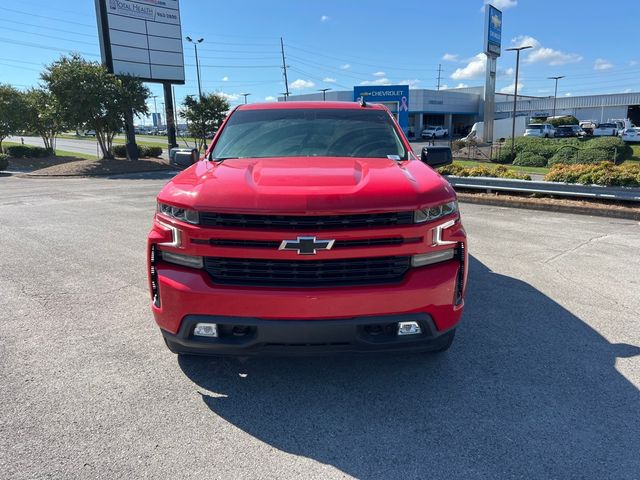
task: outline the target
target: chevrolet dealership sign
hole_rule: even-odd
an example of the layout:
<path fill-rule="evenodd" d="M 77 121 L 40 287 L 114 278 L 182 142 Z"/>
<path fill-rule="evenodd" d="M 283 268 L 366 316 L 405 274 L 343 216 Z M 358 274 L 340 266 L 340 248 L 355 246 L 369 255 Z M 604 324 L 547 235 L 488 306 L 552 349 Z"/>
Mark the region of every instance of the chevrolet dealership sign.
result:
<path fill-rule="evenodd" d="M 109 71 L 117 75 L 131 75 L 149 82 L 166 82 L 183 84 L 185 80 L 179 5 L 179 0 L 95 0 L 98 22 L 102 59 Z"/>

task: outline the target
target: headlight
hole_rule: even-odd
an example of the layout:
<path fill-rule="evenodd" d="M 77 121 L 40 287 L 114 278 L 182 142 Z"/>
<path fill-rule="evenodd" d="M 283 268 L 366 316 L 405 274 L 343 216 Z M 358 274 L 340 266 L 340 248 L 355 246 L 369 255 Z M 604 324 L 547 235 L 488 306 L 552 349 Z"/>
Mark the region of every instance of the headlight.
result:
<path fill-rule="evenodd" d="M 158 213 L 160 213 L 171 218 L 186 222 L 193 224 L 199 224 L 199 215 L 197 211 L 193 210 L 176 207 L 166 204 L 158 203 L 157 208 Z"/>
<path fill-rule="evenodd" d="M 454 213 L 458 213 L 458 206 L 457 201 L 453 201 L 447 203 L 436 206 L 415 211 L 414 214 L 414 223 L 422 223 L 429 222 Z"/>

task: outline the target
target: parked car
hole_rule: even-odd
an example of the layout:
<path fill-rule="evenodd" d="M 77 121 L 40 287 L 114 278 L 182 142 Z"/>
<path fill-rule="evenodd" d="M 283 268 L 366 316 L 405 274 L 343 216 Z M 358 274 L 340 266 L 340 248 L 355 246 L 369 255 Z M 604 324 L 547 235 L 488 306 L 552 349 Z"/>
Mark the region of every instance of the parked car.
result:
<path fill-rule="evenodd" d="M 622 132 L 621 139 L 626 142 L 640 142 L 640 128 L 638 127 L 635 127 L 631 128 L 627 128 Z"/>
<path fill-rule="evenodd" d="M 421 133 L 421 137 L 424 139 L 439 138 L 443 138 L 448 136 L 448 130 L 440 126 L 427 126 Z"/>
<path fill-rule="evenodd" d="M 597 125 L 595 121 L 589 120 L 585 120 L 587 121 L 582 121 L 578 124 L 586 136 L 590 136 L 593 135 L 593 132 L 596 126 Z"/>
<path fill-rule="evenodd" d="M 555 131 L 554 127 L 550 124 L 531 124 L 527 125 L 524 135 L 525 136 L 535 137 L 552 138 L 555 136 Z"/>
<path fill-rule="evenodd" d="M 594 129 L 593 134 L 595 136 L 616 136 L 618 133 L 618 125 L 614 123 L 601 123 Z"/>
<path fill-rule="evenodd" d="M 247 355 L 256 354 L 316 354 L 320 352 L 408 351 L 444 351 L 450 346 L 463 311 L 469 259 L 466 236 L 458 209 L 455 190 L 433 168 L 452 162 L 449 150 L 423 151 L 422 160 L 415 156 L 406 137 L 384 105 L 336 102 L 289 102 L 240 105 L 227 117 L 208 155 L 178 174 L 160 192 L 147 250 L 150 307 L 169 349 L 176 353 Z"/>
<path fill-rule="evenodd" d="M 581 129 L 579 125 L 563 125 L 555 128 L 554 136 L 558 138 L 575 137 L 579 137 L 585 134 L 583 130 Z"/>

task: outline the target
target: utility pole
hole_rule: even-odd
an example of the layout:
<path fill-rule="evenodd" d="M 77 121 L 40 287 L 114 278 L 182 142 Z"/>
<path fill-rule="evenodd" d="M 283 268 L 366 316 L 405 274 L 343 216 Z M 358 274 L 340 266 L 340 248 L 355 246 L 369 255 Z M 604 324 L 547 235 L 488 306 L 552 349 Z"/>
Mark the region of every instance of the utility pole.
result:
<path fill-rule="evenodd" d="M 167 82 L 163 82 L 164 103 L 165 107 L 165 113 L 167 132 L 168 147 L 169 151 L 173 148 L 178 147 L 176 136 L 176 131 L 175 104 L 174 95 L 171 94 L 175 92 L 174 91 L 171 84 Z"/>
<path fill-rule="evenodd" d="M 287 73 L 287 67 L 285 59 L 284 47 L 283 43 L 283 39 L 282 37 L 280 38 L 281 44 L 281 50 L 283 67 L 285 86 L 285 101 L 287 100 L 286 99 L 289 95 L 289 91 Z"/>
<path fill-rule="evenodd" d="M 554 95 L 553 110 L 552 117 L 555 117 L 556 111 L 557 90 L 558 86 L 558 80 L 566 77 L 564 76 L 557 76 L 553 77 L 546 77 L 549 79 L 555 80 L 555 90 Z"/>
<path fill-rule="evenodd" d="M 515 76 L 514 91 L 513 115 L 512 122 L 511 155 L 512 161 L 514 157 L 515 143 L 515 121 L 516 117 L 517 97 L 518 80 L 519 70 L 519 65 L 520 51 L 525 49 L 534 48 L 531 46 L 523 46 L 521 47 L 517 47 L 506 49 L 508 51 L 515 51 L 517 52 Z"/>
<path fill-rule="evenodd" d="M 442 72 L 441 68 L 441 64 L 439 64 L 438 69 L 437 86 L 437 91 L 441 90 L 440 89 L 441 79 L 441 72 Z"/>
<path fill-rule="evenodd" d="M 289 94 L 289 92 L 281 92 L 280 94 L 284 96 L 284 101 L 286 102 L 288 98 Z"/>

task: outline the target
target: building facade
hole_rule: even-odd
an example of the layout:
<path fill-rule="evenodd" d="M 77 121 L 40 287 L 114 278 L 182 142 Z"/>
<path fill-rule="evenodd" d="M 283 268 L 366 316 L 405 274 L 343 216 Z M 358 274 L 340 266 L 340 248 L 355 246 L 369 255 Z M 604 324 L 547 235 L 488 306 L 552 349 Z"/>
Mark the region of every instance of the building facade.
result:
<path fill-rule="evenodd" d="M 484 104 L 483 95 L 483 87 L 470 87 L 468 88 L 440 90 L 418 89 L 410 89 L 408 97 L 408 130 L 410 136 L 419 135 L 423 128 L 429 125 L 442 125 L 455 135 L 467 135 L 474 123 L 482 120 Z M 562 97 L 556 98 L 556 115 L 572 115 L 581 120 L 592 120 L 596 122 L 604 122 L 608 120 L 629 118 L 634 125 L 640 125 L 640 92 Z M 516 105 L 516 115 L 543 119 L 553 115 L 554 97 L 519 96 Z M 513 95 L 496 93 L 495 104 L 495 119 L 511 117 L 513 110 Z M 354 90 L 326 91 L 326 101 L 354 101 Z M 303 100 L 307 101 L 322 100 L 324 94 L 320 93 L 288 96 L 288 100 L 293 101 Z M 284 101 L 285 97 L 280 97 L 278 101 Z"/>

